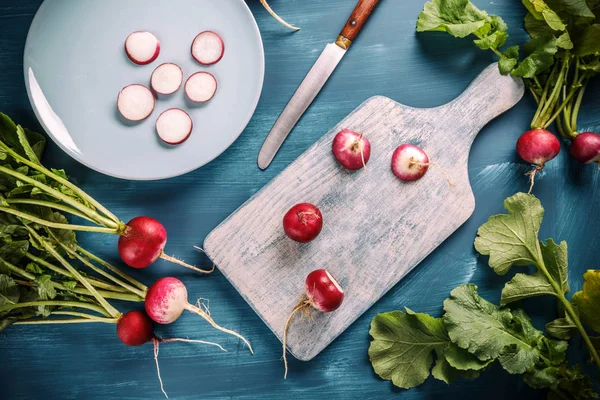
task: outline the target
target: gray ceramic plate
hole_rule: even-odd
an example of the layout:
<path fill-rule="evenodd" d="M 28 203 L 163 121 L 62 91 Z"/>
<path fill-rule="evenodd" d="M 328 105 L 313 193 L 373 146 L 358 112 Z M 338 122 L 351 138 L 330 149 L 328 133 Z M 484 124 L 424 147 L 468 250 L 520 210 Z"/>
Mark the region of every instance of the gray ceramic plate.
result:
<path fill-rule="evenodd" d="M 24 56 L 25 81 L 30 100 L 37 116 L 48 134 L 63 150 L 82 163 L 102 173 L 125 179 L 146 180 L 168 178 L 186 173 L 209 162 L 228 148 L 246 127 L 258 103 L 264 78 L 264 55 L 261 38 L 254 18 L 243 0 L 45 0 L 36 15 L 29 31 Z M 134 82 L 148 86 L 152 70 L 163 62 L 174 62 L 183 69 L 185 79 L 194 72 L 206 70 L 214 74 L 219 82 L 218 92 L 210 102 L 201 106 L 193 106 L 188 103 L 182 88 L 172 96 L 158 99 L 153 114 L 141 123 L 129 124 L 122 122 L 116 107 L 117 94 L 125 86 Z M 181 145 L 169 146 L 162 143 L 155 132 L 155 120 L 162 111 L 174 107 L 186 109 L 194 121 L 194 130 L 189 139 Z M 127 57 L 123 48 L 126 37 L 135 30 L 150 30 L 160 39 L 161 53 L 153 63 L 143 66 L 134 65 Z M 205 67 L 195 62 L 190 53 L 190 47 L 195 35 L 204 30 L 213 30 L 221 35 L 225 43 L 224 58 L 215 66 Z"/>

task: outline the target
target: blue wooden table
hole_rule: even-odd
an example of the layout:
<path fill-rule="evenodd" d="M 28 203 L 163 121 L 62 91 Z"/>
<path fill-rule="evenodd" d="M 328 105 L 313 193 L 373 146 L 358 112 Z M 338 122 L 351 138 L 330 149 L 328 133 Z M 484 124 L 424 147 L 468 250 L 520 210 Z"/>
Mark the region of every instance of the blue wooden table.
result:
<path fill-rule="evenodd" d="M 409 106 L 428 107 L 445 103 L 458 95 L 481 70 L 495 59 L 464 40 L 453 39 L 440 34 L 415 34 L 414 25 L 424 0 L 384 0 L 343 62 L 265 173 L 256 167 L 257 152 L 273 122 L 326 43 L 335 38 L 356 0 L 271 0 L 277 12 L 304 29 L 294 34 L 285 30 L 264 11 L 257 0 L 248 0 L 263 35 L 266 57 L 265 85 L 258 109 L 244 133 L 222 156 L 207 166 L 181 177 L 160 182 L 129 182 L 103 176 L 78 164 L 50 143 L 45 162 L 66 169 L 75 181 L 124 220 L 137 215 L 152 215 L 164 223 L 170 235 L 167 250 L 192 262 L 209 265 L 191 246 L 200 244 L 211 230 L 367 97 L 383 94 Z M 192 297 L 209 297 L 214 320 L 245 335 L 252 342 L 257 354 L 252 356 L 233 339 L 219 333 L 195 316 L 187 315 L 171 326 L 157 329 L 162 336 L 186 336 L 221 342 L 233 351 L 223 353 L 199 345 L 167 344 L 161 347 L 160 359 L 165 388 L 173 399 L 381 399 L 385 398 L 422 399 L 448 398 L 465 399 L 544 399 L 545 393 L 529 389 L 518 376 L 510 376 L 496 366 L 474 382 L 461 381 L 449 386 L 433 379 L 411 391 L 397 389 L 374 374 L 368 360 L 369 324 L 374 314 L 405 307 L 439 316 L 442 303 L 451 289 L 465 282 L 477 283 L 483 296 L 497 302 L 503 282 L 510 277 L 497 277 L 475 253 L 472 244 L 477 228 L 492 214 L 501 212 L 503 199 L 528 187 L 524 174 L 529 168 L 518 161 L 514 148 L 517 137 L 527 128 L 534 111 L 533 99 L 527 97 L 515 108 L 487 126 L 473 144 L 469 171 L 477 205 L 472 218 L 317 358 L 308 363 L 292 360 L 288 380 L 282 380 L 281 344 L 219 272 L 204 278 L 161 261 L 148 270 L 130 272 L 148 284 L 163 275 L 175 275 L 184 281 Z M 0 333 L 0 397 L 6 399 L 161 399 L 150 345 L 128 349 L 117 340 L 113 325 L 76 325 L 44 327 L 17 326 Z M 534 189 L 547 210 L 541 236 L 569 241 L 571 289 L 580 290 L 583 271 L 600 267 L 600 171 L 592 166 L 583 167 L 570 160 L 565 149 L 548 167 Z M 22 54 L 28 28 L 41 0 L 3 0 L 0 4 L 0 109 L 26 127 L 40 129 L 26 96 L 22 72 Z M 511 42 L 522 42 L 526 36 L 522 28 L 523 8 L 518 1 L 474 1 L 487 11 L 501 15 L 510 26 Z M 580 128 L 600 131 L 600 78 L 587 93 Z M 79 235 L 84 245 L 107 259 L 118 262 L 113 236 Z M 553 299 L 529 301 L 526 307 L 540 327 L 554 315 Z M 583 349 L 576 342 L 572 346 L 574 359 L 582 359 Z M 118 303 L 120 309 L 131 306 Z"/>

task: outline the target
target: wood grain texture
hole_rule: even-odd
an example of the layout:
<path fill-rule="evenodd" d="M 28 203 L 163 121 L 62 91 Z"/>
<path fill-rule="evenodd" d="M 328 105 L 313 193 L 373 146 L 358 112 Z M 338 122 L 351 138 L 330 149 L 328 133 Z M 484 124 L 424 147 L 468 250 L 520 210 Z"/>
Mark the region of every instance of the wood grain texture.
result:
<path fill-rule="evenodd" d="M 281 339 L 287 317 L 302 295 L 306 275 L 315 268 L 325 268 L 340 282 L 346 294 L 344 302 L 338 311 L 328 314 L 313 313 L 315 318 L 296 318 L 288 335 L 288 349 L 297 358 L 306 362 L 316 356 L 464 222 L 473 212 L 475 205 L 468 177 L 467 162 L 472 141 L 484 125 L 519 102 L 524 92 L 523 81 L 499 74 L 497 64 L 492 64 L 484 70 L 461 96 L 446 105 L 428 109 L 407 107 L 384 97 L 372 97 L 328 132 L 284 171 L 207 236 L 204 245 L 208 255 L 276 335 Z M 450 187 L 440 172 L 433 167 L 420 181 L 404 183 L 395 178 L 390 167 L 391 153 L 402 143 L 412 143 L 424 149 L 432 161 L 439 163 L 451 177 L 456 186 Z M 282 217 L 291 206 L 307 201 L 318 206 L 323 214 L 324 229 L 316 240 L 308 244 L 298 244 L 287 238 L 282 230 Z M 371 159 L 366 169 L 351 173 L 338 164 L 331 152 L 331 144 L 336 133 L 345 128 L 364 133 L 372 145 Z"/>
<path fill-rule="evenodd" d="M 341 32 L 340 35 L 349 40 L 354 41 L 378 4 L 380 0 L 359 0 Z"/>
<path fill-rule="evenodd" d="M 292 35 L 266 12 L 258 0 L 248 0 L 264 41 L 266 64 L 265 87 L 257 110 L 242 136 L 214 162 L 184 176 L 160 182 L 130 182 L 107 177 L 85 168 L 50 143 L 44 157 L 48 165 L 66 170 L 75 182 L 124 220 L 140 215 L 154 216 L 166 226 L 169 236 L 166 251 L 202 266 L 211 267 L 209 261 L 193 249 L 221 222 L 298 157 L 334 125 L 370 96 L 383 95 L 414 107 L 434 107 L 455 99 L 496 56 L 476 48 L 471 41 L 451 38 L 442 33 L 415 34 L 415 21 L 425 1 L 382 1 L 344 59 L 266 171 L 258 170 L 255 157 L 275 120 L 323 49 L 339 32 L 356 0 L 269 0 L 278 13 L 303 28 Z M 215 321 L 248 337 L 257 353 L 253 356 L 233 338 L 216 331 L 194 315 L 184 315 L 173 325 L 155 327 L 160 336 L 180 336 L 221 342 L 230 352 L 184 344 L 165 345 L 160 349 L 161 372 L 170 398 L 180 400 L 323 400 L 436 400 L 545 400 L 547 393 L 529 388 L 518 375 L 509 375 L 496 366 L 474 381 L 459 380 L 451 385 L 432 379 L 412 390 L 399 390 L 376 376 L 368 360 L 369 325 L 375 314 L 406 307 L 440 317 L 443 302 L 453 288 L 467 281 L 478 285 L 481 296 L 498 303 L 501 288 L 512 276 L 497 277 L 472 247 L 477 228 L 491 215 L 502 212 L 502 200 L 529 187 L 524 173 L 530 168 L 515 155 L 515 141 L 528 127 L 536 108 L 533 100 L 527 93 L 521 103 L 484 127 L 473 143 L 467 167 L 477 206 L 472 217 L 310 363 L 291 358 L 288 380 L 282 380 L 281 343 L 219 271 L 206 278 L 160 260 L 148 269 L 127 271 L 148 285 L 161 276 L 178 276 L 186 285 L 191 299 L 208 297 Z M 157 381 L 151 345 L 127 348 L 116 339 L 114 325 L 90 326 L 14 327 L 0 333 L 1 399 L 19 400 L 164 400 Z M 540 237 L 568 241 L 572 293 L 582 288 L 582 273 L 591 268 L 600 269 L 598 254 L 600 246 L 600 170 L 580 165 L 569 157 L 566 145 L 560 155 L 546 166 L 534 190 L 547 210 Z M 4 0 L 0 2 L 0 109 L 28 128 L 40 129 L 27 99 L 23 77 L 22 55 L 29 24 L 42 0 Z M 511 45 L 528 40 L 522 26 L 525 9 L 519 2 L 474 0 L 474 4 L 492 14 L 501 15 L 508 25 Z M 582 129 L 600 131 L 600 80 L 593 80 L 587 90 L 580 116 Z M 114 236 L 80 235 L 81 245 L 118 264 Z M 555 300 L 539 298 L 526 302 L 527 309 L 539 329 L 556 316 Z M 569 358 L 585 363 L 581 347 L 574 344 Z M 114 303 L 121 310 L 142 309 L 141 305 Z"/>

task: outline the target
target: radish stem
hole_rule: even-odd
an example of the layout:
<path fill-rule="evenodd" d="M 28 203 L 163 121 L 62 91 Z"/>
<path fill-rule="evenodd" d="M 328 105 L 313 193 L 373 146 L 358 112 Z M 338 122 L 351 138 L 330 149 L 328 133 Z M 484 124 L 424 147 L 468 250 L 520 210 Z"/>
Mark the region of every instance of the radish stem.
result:
<path fill-rule="evenodd" d="M 144 284 L 124 273 L 117 268 L 88 251 L 81 247 L 77 245 L 77 251 L 111 271 L 121 277 L 125 279 L 145 293 L 148 288 Z"/>
<path fill-rule="evenodd" d="M 79 217 L 87 220 L 93 223 L 98 223 L 92 219 L 84 214 L 76 210 L 58 203 L 53 202 L 34 199 L 9 198 L 5 200 L 10 204 L 21 204 L 34 205 L 56 209 L 61 211 L 66 212 Z"/>
<path fill-rule="evenodd" d="M 111 323 L 117 323 L 118 319 L 98 317 L 98 316 L 93 315 L 85 313 L 70 311 L 54 311 L 50 313 L 52 314 L 50 315 L 59 315 L 74 316 L 83 318 L 91 320 L 98 322 Z"/>
<path fill-rule="evenodd" d="M 11 310 L 21 308 L 43 306 L 52 306 L 67 307 L 82 308 L 97 312 L 108 317 L 110 317 L 106 310 L 99 306 L 91 303 L 83 302 L 70 301 L 50 300 L 44 300 L 42 301 L 37 301 L 27 302 L 12 304 L 5 305 L 0 307 L 0 312 L 10 311 Z M 117 312 L 117 314 L 113 317 L 116 318 L 121 314 Z"/>
<path fill-rule="evenodd" d="M 103 227 L 96 227 L 90 226 L 76 225 L 57 223 L 45 220 L 31 215 L 25 212 L 19 211 L 18 210 L 6 207 L 0 207 L 0 211 L 3 212 L 14 215 L 23 219 L 51 228 L 67 230 L 72 230 L 103 233 L 118 234 L 114 229 Z M 0 169 L 4 167 L 0 167 Z"/>
<path fill-rule="evenodd" d="M 51 255 L 77 279 L 84 287 L 90 291 L 94 297 L 106 310 L 113 318 L 117 318 L 120 314 L 114 307 L 107 302 L 85 278 L 62 257 L 53 246 L 52 246 L 32 228 L 26 225 L 25 227 L 29 230 L 30 234 L 44 247 L 47 252 Z"/>

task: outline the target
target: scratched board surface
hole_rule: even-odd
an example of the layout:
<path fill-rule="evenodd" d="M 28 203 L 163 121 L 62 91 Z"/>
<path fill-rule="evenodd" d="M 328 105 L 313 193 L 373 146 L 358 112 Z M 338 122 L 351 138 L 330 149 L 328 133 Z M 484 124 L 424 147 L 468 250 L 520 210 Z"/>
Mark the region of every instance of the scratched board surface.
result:
<path fill-rule="evenodd" d="M 265 86 L 257 111 L 245 132 L 228 151 L 206 167 L 179 178 L 158 182 L 128 182 L 102 176 L 76 163 L 51 144 L 46 153 L 46 163 L 66 169 L 77 183 L 124 220 L 139 215 L 151 215 L 164 222 L 169 233 L 168 251 L 205 267 L 210 263 L 191 247 L 204 241 L 206 235 L 367 98 L 382 94 L 408 106 L 435 107 L 456 98 L 495 57 L 475 48 L 470 41 L 449 38 L 442 34 L 414 34 L 414 23 L 424 1 L 383 1 L 316 101 L 283 146 L 270 168 L 264 172 L 255 167 L 258 151 L 270 127 L 326 43 L 334 40 L 356 0 L 270 0 L 272 7 L 303 30 L 289 34 L 263 10 L 258 0 L 247 0 L 260 26 L 265 46 L 266 64 Z M 535 108 L 532 99 L 527 94 L 520 104 L 486 126 L 475 140 L 469 157 L 469 177 L 477 205 L 471 218 L 317 357 L 308 363 L 291 359 L 289 379 L 282 380 L 281 343 L 220 272 L 205 278 L 163 262 L 132 274 L 149 285 L 159 276 L 172 275 L 184 280 L 191 297 L 209 297 L 213 316 L 218 323 L 243 333 L 252 343 L 257 353 L 253 357 L 233 338 L 220 334 L 192 315 L 185 315 L 174 325 L 156 328 L 161 336 L 183 336 L 221 342 L 230 352 L 183 344 L 162 345 L 159 358 L 165 387 L 172 399 L 242 399 L 246 400 L 313 399 L 349 400 L 382 399 L 424 400 L 437 399 L 546 399 L 545 393 L 529 389 L 520 378 L 493 367 L 476 381 L 459 381 L 449 386 L 432 378 L 416 390 L 397 390 L 374 374 L 368 360 L 369 324 L 375 314 L 405 307 L 439 316 L 443 300 L 453 288 L 464 282 L 476 282 L 483 297 L 498 302 L 501 287 L 511 276 L 497 277 L 471 247 L 478 226 L 492 214 L 501 212 L 503 199 L 528 187 L 523 175 L 529 169 L 515 157 L 515 140 L 528 127 Z M 151 345 L 126 349 L 115 337 L 114 326 L 15 327 L 0 333 L 1 399 L 132 399 L 163 399 L 156 377 Z M 557 159 L 547 165 L 535 188 L 547 211 L 540 235 L 569 241 L 571 291 L 580 290 L 582 271 L 599 267 L 600 171 L 573 163 L 564 149 Z M 26 96 L 22 72 L 22 55 L 28 28 L 41 0 L 4 0 L 0 2 L 0 109 L 28 128 L 40 129 Z M 525 41 L 526 35 L 522 29 L 523 5 L 510 0 L 474 1 L 478 6 L 503 17 L 509 26 L 511 44 Z M 600 81 L 596 81 L 589 89 L 581 115 L 580 128 L 600 131 Z M 116 263 L 116 237 L 80 234 L 82 244 Z M 555 316 L 555 305 L 552 299 L 527 301 L 528 308 L 538 327 Z M 142 308 L 138 305 L 115 303 L 119 309 Z M 580 358 L 581 348 L 576 344 L 571 347 Z"/>
<path fill-rule="evenodd" d="M 271 182 L 214 230 L 203 243 L 207 254 L 277 336 L 281 339 L 289 313 L 298 302 L 298 297 L 304 290 L 305 277 L 315 268 L 326 268 L 339 282 L 345 293 L 345 301 L 335 313 L 315 313 L 309 318 L 296 318 L 289 331 L 287 346 L 295 357 L 306 362 L 312 359 L 453 232 L 471 215 L 475 206 L 467 171 L 468 156 L 472 141 L 483 126 L 518 103 L 525 91 L 522 80 L 500 75 L 496 63 L 486 68 L 458 98 L 443 106 L 427 109 L 408 107 L 381 96 L 370 98 L 334 127 Z M 424 149 L 432 161 L 440 164 L 453 181 L 451 187 L 440 171 L 434 169 L 417 182 L 403 183 L 396 179 L 390 168 L 391 153 L 401 143 L 412 143 Z M 282 217 L 291 206 L 302 201 L 317 204 L 323 214 L 324 228 L 318 238 L 309 244 L 299 244 L 287 239 L 282 228 Z M 364 133 L 370 141 L 373 151 L 366 170 L 352 172 L 342 168 L 332 155 L 331 144 L 336 133 L 345 128 Z"/>

